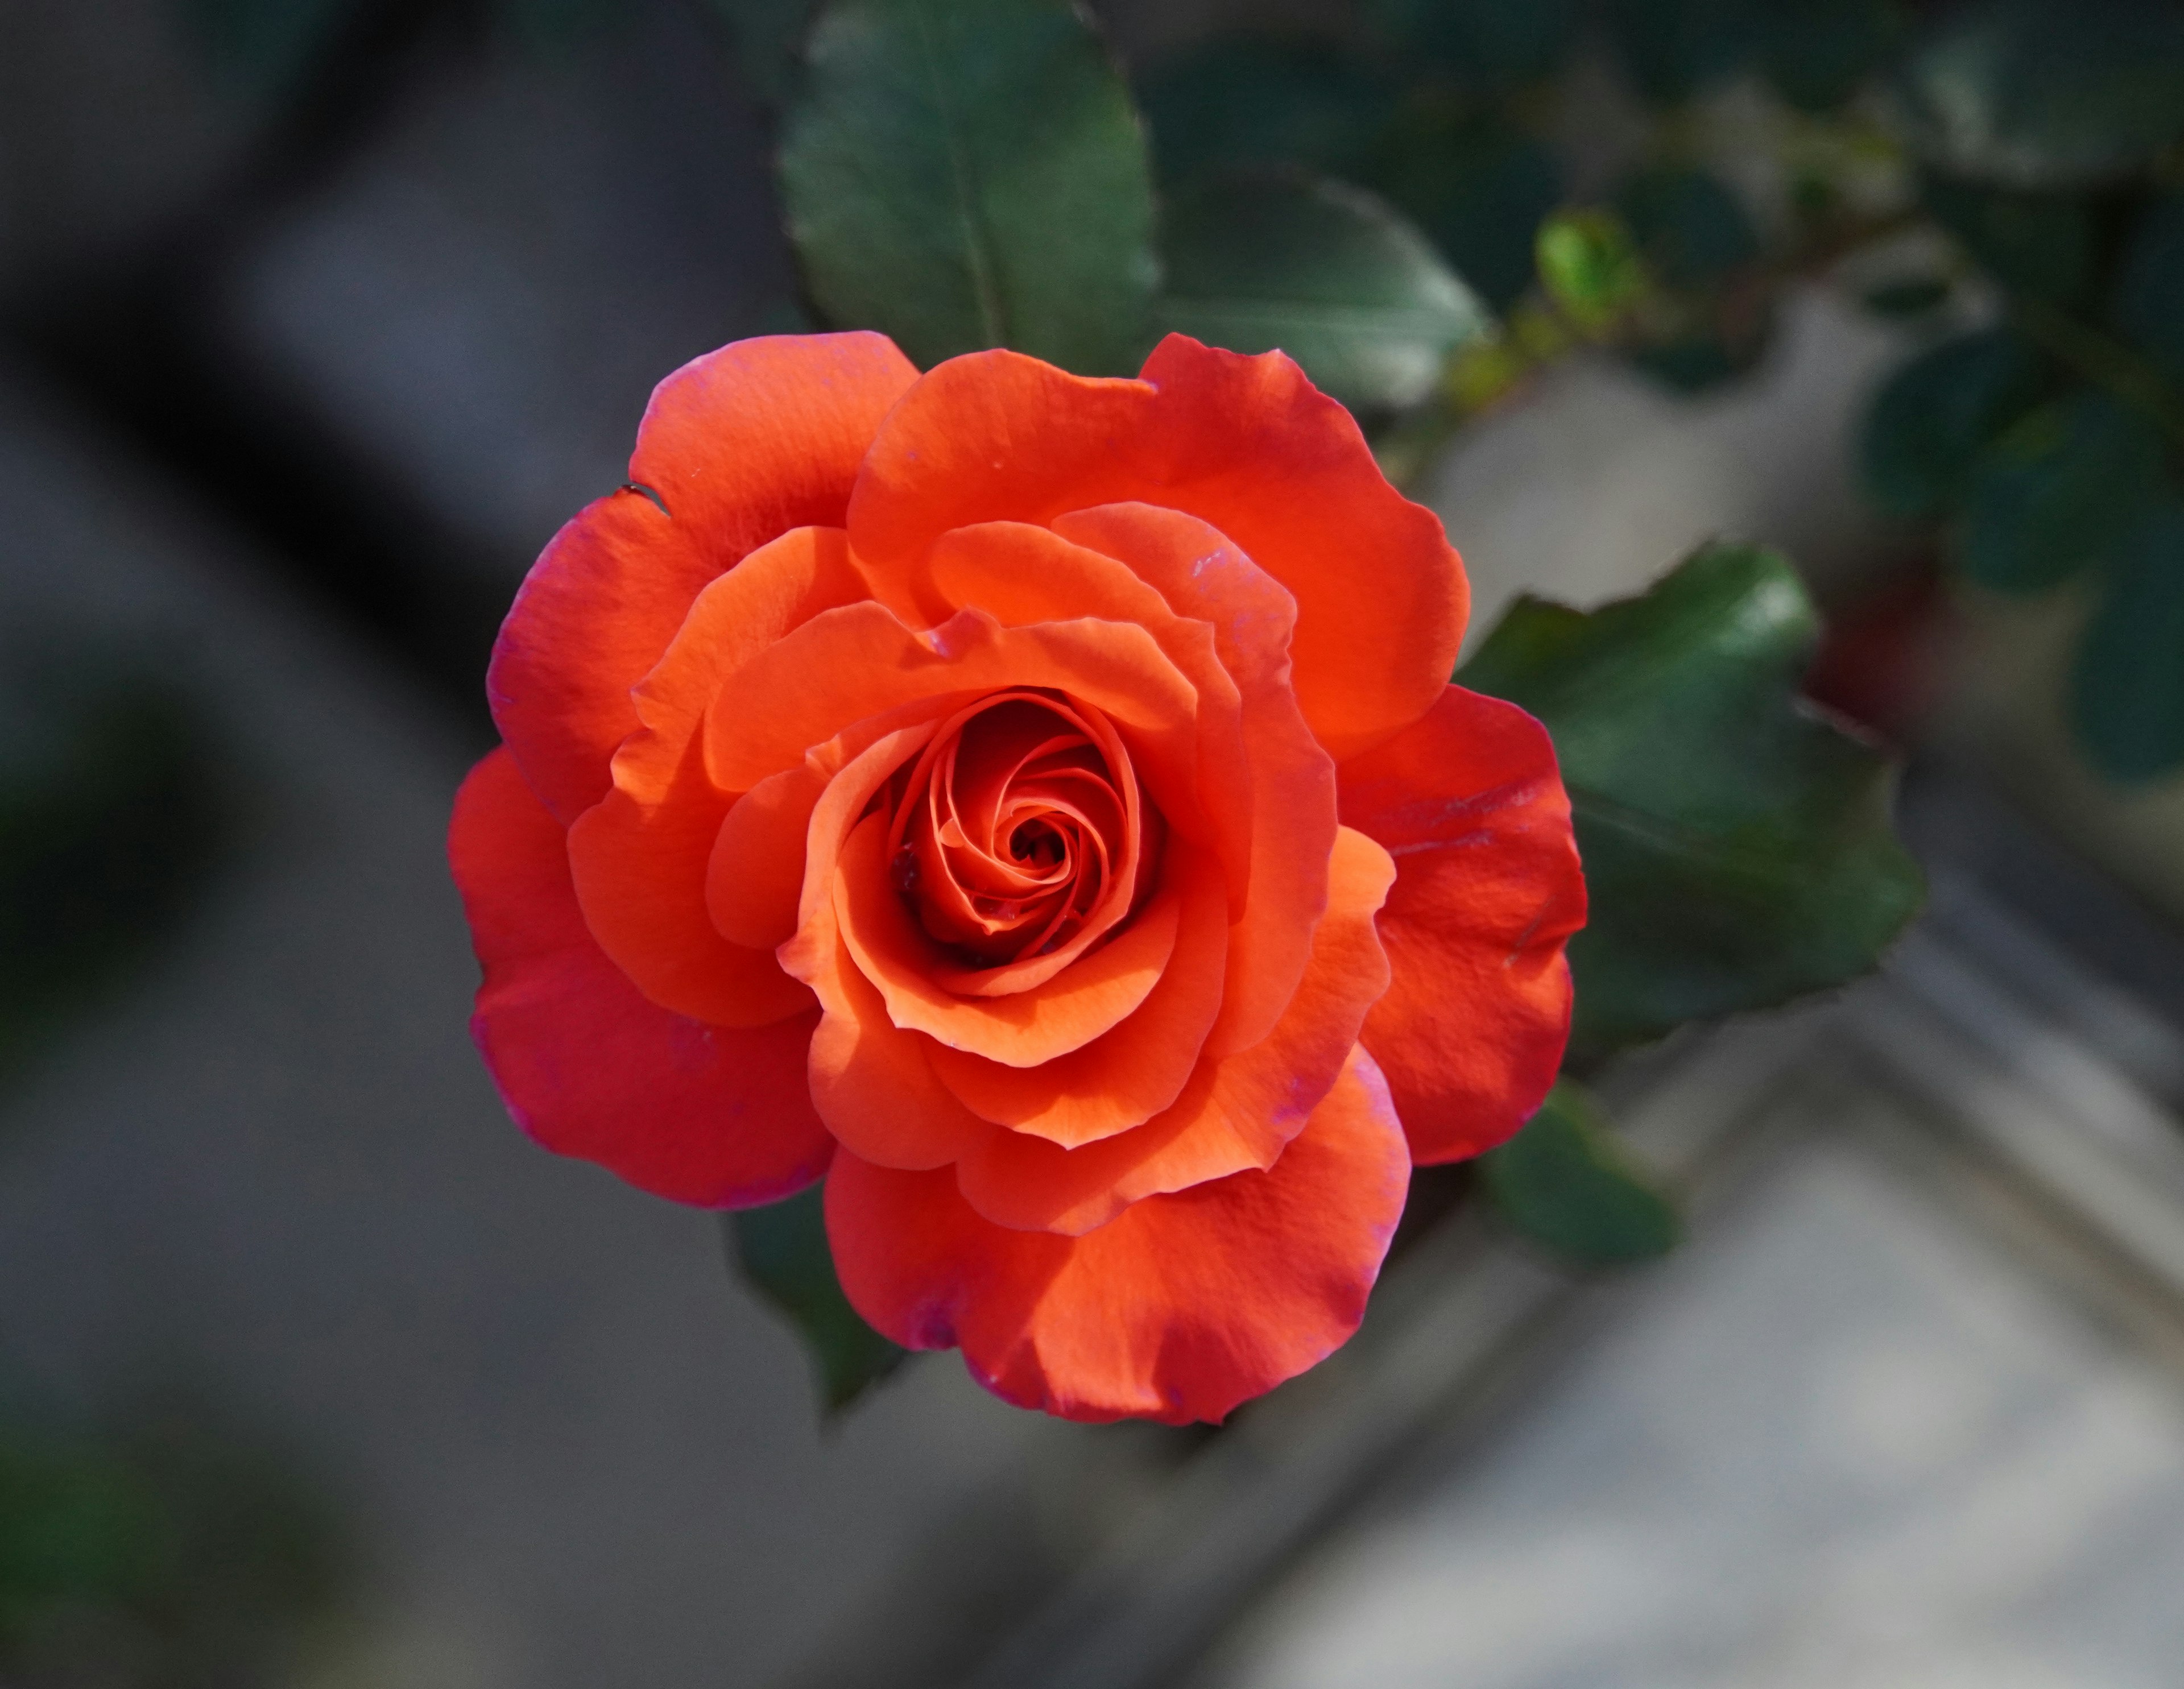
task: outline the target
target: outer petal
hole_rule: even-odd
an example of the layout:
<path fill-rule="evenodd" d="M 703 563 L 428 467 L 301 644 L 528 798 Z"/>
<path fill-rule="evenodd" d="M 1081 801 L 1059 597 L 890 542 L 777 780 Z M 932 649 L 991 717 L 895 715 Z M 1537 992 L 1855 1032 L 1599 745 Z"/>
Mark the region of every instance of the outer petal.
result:
<path fill-rule="evenodd" d="M 692 362 L 656 387 L 640 430 L 631 479 L 660 495 L 667 514 L 633 488 L 596 501 L 563 529 L 531 570 L 498 639 L 487 683 L 497 724 L 533 788 L 566 824 L 605 794 L 612 751 L 638 725 L 628 691 L 658 661 L 704 584 L 760 544 L 797 526 L 841 524 L 861 460 L 885 413 L 916 378 L 916 369 L 881 335 L 858 333 L 738 342 Z"/>
<path fill-rule="evenodd" d="M 649 1003 L 597 947 L 577 909 L 560 828 L 532 793 L 509 752 L 499 749 L 479 763 L 458 794 L 449 839 L 450 856 L 484 973 L 471 1029 L 504 1101 L 519 1123 L 547 1149 L 599 1162 L 639 1187 L 675 1200 L 717 1207 L 768 1202 L 809 1184 L 826 1169 L 834 1148 L 811 1103 L 805 1079 L 805 1049 L 816 1016 L 805 1015 L 752 1031 L 728 1031 L 678 1016 Z"/>
<path fill-rule="evenodd" d="M 1203 1062 L 1173 1106 L 1132 1130 L 1070 1150 L 1020 1133 L 991 1134 L 967 1149 L 957 1164 L 960 1189 L 980 1215 L 1004 1226 L 1079 1235 L 1107 1224 L 1134 1201 L 1276 1162 L 1330 1087 L 1350 1055 L 1368 1009 L 1387 988 L 1390 973 L 1373 922 L 1396 872 L 1384 850 L 1357 831 L 1342 829 L 1334 856 L 1330 907 L 1316 934 L 1310 965 L 1279 1023 L 1264 1042 L 1233 1057 Z"/>
<path fill-rule="evenodd" d="M 1272 1171 L 1245 1173 L 1136 1204 L 1111 1224 L 1080 1238 L 1007 1229 L 982 1220 L 957 1192 L 949 1172 L 891 1172 L 841 1152 L 827 1189 L 827 1224 L 838 1273 L 851 1302 L 877 1329 L 911 1348 L 961 1347 L 972 1376 L 1007 1401 L 1084 1421 L 1142 1415 L 1173 1423 L 1222 1419 L 1239 1403 L 1314 1365 L 1355 1331 L 1404 1202 L 1410 1162 L 1378 1070 L 1360 1051 Z"/>
<path fill-rule="evenodd" d="M 855 548 L 884 599 L 943 532 L 982 521 L 1049 522 L 1068 510 L 1133 499 L 1178 509 L 1212 522 L 1296 597 L 1295 688 L 1306 716 L 1323 745 L 1339 759 L 1388 738 L 1429 709 L 1454 663 L 1468 612 L 1468 589 L 1460 563 L 1432 513 L 1405 499 L 1384 480 L 1352 419 L 1279 353 L 1246 359 L 1172 335 L 1149 358 L 1139 382 L 1084 379 L 1007 351 L 974 354 L 944 363 L 922 378 L 887 418 L 862 468 L 848 518 Z"/>
<path fill-rule="evenodd" d="M 770 950 L 737 944 L 722 936 L 708 916 L 706 890 L 710 858 L 735 796 L 710 782 L 698 729 L 716 688 L 785 633 L 862 593 L 861 582 L 847 563 L 843 535 L 838 529 L 803 528 L 782 535 L 704 589 L 665 656 L 632 694 L 641 726 L 615 754 L 612 790 L 570 829 L 570 856 L 585 916 L 603 948 L 655 1001 L 698 1018 L 731 1027 L 763 1024 L 810 1006 L 810 993 L 783 973 Z"/>
<path fill-rule="evenodd" d="M 1506 1140 L 1538 1106 L 1552 1083 L 1568 1036 L 1572 992 L 1563 947 L 1585 918 L 1585 892 L 1564 793 L 1546 730 L 1517 706 L 1451 685 L 1432 711 L 1401 737 L 1340 767 L 1342 817 L 1384 844 L 1398 864 L 1398 879 L 1379 923 L 1394 973 L 1390 989 L 1367 1020 L 1362 1040 L 1382 1066 L 1420 1165 L 1464 1159 Z"/>

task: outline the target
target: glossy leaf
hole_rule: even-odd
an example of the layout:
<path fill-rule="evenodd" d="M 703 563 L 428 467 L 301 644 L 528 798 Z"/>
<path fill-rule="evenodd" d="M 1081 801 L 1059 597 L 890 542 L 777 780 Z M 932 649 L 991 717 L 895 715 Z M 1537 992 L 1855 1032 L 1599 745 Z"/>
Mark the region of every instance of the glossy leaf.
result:
<path fill-rule="evenodd" d="M 1581 1062 L 1666 1033 L 1684 1022 L 1778 1004 L 1864 973 L 1920 905 L 1922 878 L 1891 829 L 1893 765 L 1802 700 L 1798 688 L 1819 639 L 1819 619 L 1796 573 L 1777 553 L 1719 543 L 1700 549 L 1644 594 L 1586 613 L 1529 597 L 1519 599 L 1458 676 L 1465 685 L 1518 702 L 1548 726 L 1569 792 L 1591 896 L 1591 921 L 1568 947 L 1578 989 L 1571 1053 Z"/>
<path fill-rule="evenodd" d="M 2071 700 L 2073 725 L 2087 759 L 2098 772 L 2115 781 L 2137 783 L 2184 769 L 2184 499 L 2173 495 L 2148 515 L 2121 544 L 2105 598 L 2086 632 L 2074 671 Z"/>
<path fill-rule="evenodd" d="M 855 1312 L 840 1288 L 826 1233 L 822 1186 L 818 1185 L 772 1205 L 725 1214 L 722 1218 L 732 1262 L 756 1291 L 786 1316 L 806 1346 L 827 1413 L 838 1413 L 899 1368 L 909 1352 L 872 1329 Z"/>
<path fill-rule="evenodd" d="M 1394 109 L 1394 90 L 1383 75 L 1326 42 L 1259 36 L 1221 36 L 1155 70 L 1141 81 L 1140 100 L 1151 130 L 1156 164 L 1164 181 L 1183 182 L 1212 170 L 1279 164 L 1301 165 L 1343 176 L 1356 176 L 1371 158 Z"/>
<path fill-rule="evenodd" d="M 1860 440 L 1861 466 L 1866 490 L 1882 510 L 1896 516 L 1914 517 L 1937 515 L 1961 500 L 1975 462 L 1986 445 L 2036 400 L 2041 376 L 2039 360 L 2014 335 L 1999 328 L 1963 336 L 1927 351 L 1903 365 L 1879 390 L 1868 413 Z"/>
<path fill-rule="evenodd" d="M 1915 144 L 1930 161 L 1953 173 L 2024 187 L 2061 187 L 2100 181 L 2134 170 L 2184 134 L 2184 11 L 2166 0 L 1976 0 L 1940 10 L 1899 70 L 1897 92 Z"/>
<path fill-rule="evenodd" d="M 1922 198 L 1936 221 L 1955 236 L 1972 258 L 2007 289 L 2064 305 L 2081 298 L 2091 282 L 2095 265 L 2095 230 L 2092 208 L 2083 196 L 2064 192 L 2039 193 L 1999 188 L 1929 176 L 1922 187 Z"/>
<path fill-rule="evenodd" d="M 1574 45 L 1582 14 L 1575 0 L 1368 0 L 1365 20 L 1396 58 L 1407 65 L 1426 66 L 1468 92 L 1498 93 L 1542 79 L 1558 69 Z"/>
<path fill-rule="evenodd" d="M 1429 104 L 1415 104 L 1397 120 L 1362 179 L 1412 220 L 1476 292 L 1496 310 L 1507 309 L 1535 280 L 1535 242 L 1538 230 L 1565 195 L 1561 166 L 1551 148 L 1513 125 L 1491 116 Z"/>
<path fill-rule="evenodd" d="M 2089 565 L 2103 562 L 2148 510 L 2159 487 L 2162 443 L 2143 419 L 2101 393 L 2085 390 L 2029 413 L 1984 453 L 1974 469 L 1956 552 L 1968 576 L 1985 587 L 2004 592 L 2035 592 L 2053 586 Z"/>
<path fill-rule="evenodd" d="M 1566 1078 L 1558 1082 L 1541 1108 L 1515 1137 L 1480 1158 L 1481 1180 L 1497 1212 L 1521 1234 L 1575 1265 L 1600 1268 L 1657 1258 L 1675 1247 L 1683 1230 L 1676 1207 L 1612 1134 L 1591 1094 Z"/>
<path fill-rule="evenodd" d="M 1540 226 L 1535 241 L 1535 259 L 1541 282 L 1554 301 L 1574 322 L 1587 332 L 1603 330 L 1646 293 L 1650 282 L 1629 229 L 1614 213 L 1599 209 L 1580 209 L 1558 214 Z"/>
<path fill-rule="evenodd" d="M 1178 198 L 1165 224 L 1169 286 L 1161 305 L 1163 325 L 1232 350 L 1251 353 L 1279 348 L 1296 359 L 1318 385 L 1351 407 L 1366 410 L 1407 408 L 1430 394 L 1451 354 L 1486 331 L 1490 319 L 1483 306 L 1419 233 L 1384 203 L 1359 190 L 1298 172 L 1252 173 L 1216 178 Z"/>
<path fill-rule="evenodd" d="M 2117 281 L 2110 313 L 2114 325 L 2174 382 L 2184 384 L 2184 192 L 2174 192 L 2155 201 L 2142 215 L 2132 233 Z"/>
<path fill-rule="evenodd" d="M 986 346 L 1010 346 L 1084 374 L 1134 373 L 1149 339 L 1148 315 L 1156 279 L 1153 203 L 1144 134 L 1120 75 L 1084 16 L 1064 0 L 840 0 L 823 13 L 809 42 L 807 84 L 787 115 L 780 165 L 788 226 L 814 302 L 833 324 L 885 331 L 921 365 Z"/>

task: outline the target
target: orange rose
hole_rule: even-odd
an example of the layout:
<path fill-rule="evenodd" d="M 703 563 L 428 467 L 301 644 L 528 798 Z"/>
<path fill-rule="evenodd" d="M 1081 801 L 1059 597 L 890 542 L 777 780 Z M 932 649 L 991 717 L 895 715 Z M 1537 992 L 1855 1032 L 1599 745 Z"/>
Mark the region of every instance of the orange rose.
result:
<path fill-rule="evenodd" d="M 1171 337 L 1134 380 L 1087 380 L 1006 351 L 960 357 L 922 376 L 884 337 L 851 334 L 744 341 L 692 363 L 660 386 L 640 428 L 629 487 L 588 507 L 549 544 L 519 594 L 495 650 L 489 694 L 504 741 L 457 799 L 450 850 L 484 971 L 473 1031 L 512 1113 L 540 1141 L 676 1200 L 726 1207 L 775 1200 L 826 1174 L 827 1229 L 844 1290 L 872 1324 L 910 1347 L 961 1346 L 975 1376 L 1006 1399 L 1072 1418 L 1213 1419 L 1326 1356 L 1355 1329 L 1403 1203 L 1411 1164 L 1466 1157 L 1513 1133 L 1550 1086 L 1565 1040 L 1571 991 L 1563 950 L 1585 906 L 1566 800 L 1545 731 L 1518 709 L 1447 684 L 1467 615 L 1467 582 L 1435 517 L 1387 486 L 1350 416 L 1279 354 L 1246 359 Z"/>

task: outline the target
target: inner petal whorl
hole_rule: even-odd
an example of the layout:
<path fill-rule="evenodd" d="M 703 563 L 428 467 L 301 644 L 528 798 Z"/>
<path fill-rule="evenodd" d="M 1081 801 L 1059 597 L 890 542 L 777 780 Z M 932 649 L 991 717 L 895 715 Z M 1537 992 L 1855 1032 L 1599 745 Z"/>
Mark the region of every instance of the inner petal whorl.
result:
<path fill-rule="evenodd" d="M 889 832 L 894 882 L 930 936 L 956 950 L 972 970 L 993 970 L 1083 950 L 1124 918 L 1138 900 L 1148 868 L 1144 834 L 1150 816 L 1121 739 L 1100 711 L 1063 697 L 1027 689 L 992 694 L 962 710 L 935 734 L 902 786 Z"/>

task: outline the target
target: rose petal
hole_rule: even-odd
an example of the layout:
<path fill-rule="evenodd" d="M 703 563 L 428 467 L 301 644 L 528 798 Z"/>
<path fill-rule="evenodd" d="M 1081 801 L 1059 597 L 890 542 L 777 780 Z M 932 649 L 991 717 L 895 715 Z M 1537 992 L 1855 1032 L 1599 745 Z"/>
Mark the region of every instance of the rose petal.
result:
<path fill-rule="evenodd" d="M 751 1031 L 729 1031 L 676 1015 L 648 1001 L 593 941 L 575 900 L 561 828 L 533 794 L 509 751 L 495 750 L 466 779 L 457 798 L 449 839 L 450 857 L 484 973 L 471 1030 L 507 1106 L 525 1130 L 548 1149 L 601 1163 L 637 1186 L 679 1201 L 727 1207 L 772 1201 L 807 1185 L 827 1168 L 834 1146 L 812 1106 L 805 1081 L 805 1051 L 816 1016 L 801 1016 Z"/>
<path fill-rule="evenodd" d="M 1173 1104 L 1190 1077 L 1222 1001 L 1228 932 L 1226 899 L 1217 866 L 1200 848 L 1178 839 L 1169 844 L 1162 870 L 1165 881 L 1177 889 L 1180 917 L 1173 952 L 1143 1003 L 1107 1033 L 1033 1067 L 1011 1066 L 937 1043 L 926 1052 L 933 1073 L 981 1118 L 1065 1147 L 1083 1145 L 1136 1127 Z"/>
<path fill-rule="evenodd" d="M 646 995 L 666 1007 L 724 1026 L 755 1026 L 810 1007 L 810 993 L 782 972 L 770 949 L 741 945 L 722 936 L 707 911 L 708 866 L 734 796 L 709 779 L 698 729 L 722 682 L 813 616 L 859 597 L 862 582 L 847 563 L 845 539 L 838 529 L 802 528 L 762 546 L 702 591 L 665 655 L 632 694 L 641 726 L 615 754 L 612 789 L 570 829 L 570 857 L 585 916 L 601 945 Z"/>
<path fill-rule="evenodd" d="M 1334 766 L 1305 722 L 1290 685 L 1290 636 L 1295 616 L 1295 599 L 1223 535 L 1197 517 L 1142 504 L 1123 504 L 1072 512 L 1056 519 L 1056 532 L 1125 563 L 1182 615 L 1201 619 L 1213 630 L 1218 659 L 1240 687 L 1239 718 L 1252 783 L 1246 898 L 1233 930 L 1228 999 L 1208 1041 L 1209 1054 L 1228 1054 L 1262 1041 L 1281 1014 L 1304 970 L 1314 927 L 1327 903 L 1327 863 L 1337 827 Z"/>
<path fill-rule="evenodd" d="M 1504 1140 L 1536 1110 L 1553 1082 L 1568 1036 L 1572 992 L 1563 947 L 1585 921 L 1585 890 L 1571 828 L 1569 807 L 1546 730 L 1517 706 L 1450 685 L 1440 703 L 1410 731 L 1340 769 L 1343 819 L 1385 844 L 1399 867 L 1397 881 L 1379 923 L 1394 973 L 1391 987 L 1368 1018 L 1362 1040 L 1382 1065 L 1420 1165 L 1464 1159 Z"/>
<path fill-rule="evenodd" d="M 836 868 L 835 901 L 840 931 L 861 973 L 879 991 L 895 1024 L 1011 1066 L 1031 1067 L 1078 1048 L 1110 1029 L 1141 1004 L 1158 981 L 1175 946 L 1180 913 L 1178 893 L 1161 890 L 1109 942 L 1041 985 L 1002 996 L 965 997 L 947 990 L 933 979 L 947 960 L 915 921 L 891 883 L 886 817 L 866 817 L 850 833 Z"/>
<path fill-rule="evenodd" d="M 595 502 L 561 530 L 530 571 L 497 641 L 487 684 L 497 725 L 534 789 L 566 824 L 605 794 L 613 750 L 638 725 L 628 691 L 660 658 L 699 590 L 754 548 L 798 526 L 840 524 L 860 464 L 883 415 L 916 377 L 916 371 L 883 336 L 858 333 L 766 338 L 737 343 L 697 360 L 659 384 L 640 428 L 631 479 L 658 493 L 671 517 L 639 491 L 626 489 Z"/>
<path fill-rule="evenodd" d="M 1389 970 L 1373 921 L 1396 872 L 1384 850 L 1346 828 L 1339 834 L 1334 855 L 1330 907 L 1318 928 L 1304 979 L 1273 1034 L 1257 1047 L 1224 1059 L 1203 1062 L 1173 1106 L 1132 1130 L 1070 1150 L 1018 1133 L 995 1134 L 967 1150 L 957 1167 L 965 1198 L 986 1218 L 1010 1227 L 1079 1234 L 1106 1224 L 1134 1201 L 1240 1172 L 1273 1166 L 1343 1067 L 1371 1005 L 1388 986 Z"/>
<path fill-rule="evenodd" d="M 860 475 L 848 519 L 855 552 L 878 597 L 910 612 L 916 568 L 940 535 L 974 523 L 1009 520 L 1048 526 L 1068 510 L 1133 499 L 1178 509 L 1212 522 L 1296 598 L 1295 688 L 1304 714 L 1321 743 L 1339 760 L 1390 736 L 1429 708 L 1453 666 L 1468 610 L 1461 564 L 1431 512 L 1403 499 L 1384 479 L 1351 417 L 1279 353 L 1242 358 L 1173 334 L 1149 358 L 1139 382 L 1085 379 L 1006 350 L 972 354 L 939 365 L 908 391 L 882 426 Z"/>
<path fill-rule="evenodd" d="M 911 1348 L 961 1347 L 972 1375 L 1005 1400 L 1076 1419 L 1099 1421 L 1139 1414 L 1173 1423 L 1221 1419 L 1240 1402 L 1316 1364 L 1356 1329 L 1405 1200 L 1410 1162 L 1378 1070 L 1359 1051 L 1277 1165 L 1144 1201 L 1083 1238 L 1009 1229 L 983 1220 L 958 1194 L 950 1172 L 897 1173 L 840 1152 L 827 1189 L 827 1230 L 844 1290 L 862 1317 Z"/>

